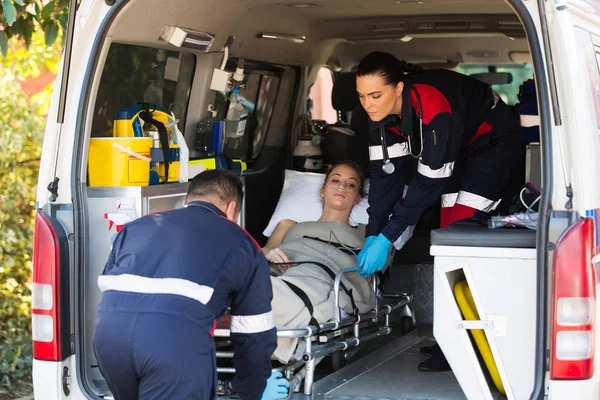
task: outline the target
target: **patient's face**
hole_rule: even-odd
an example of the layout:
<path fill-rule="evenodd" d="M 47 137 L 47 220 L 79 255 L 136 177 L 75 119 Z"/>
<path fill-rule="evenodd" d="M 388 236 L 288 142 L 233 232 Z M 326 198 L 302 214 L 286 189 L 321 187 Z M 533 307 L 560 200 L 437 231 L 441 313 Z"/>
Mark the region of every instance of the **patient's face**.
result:
<path fill-rule="evenodd" d="M 360 177 L 354 168 L 344 165 L 340 165 L 331 172 L 321 191 L 324 201 L 324 207 L 328 207 L 341 210 L 349 210 L 360 201 Z"/>

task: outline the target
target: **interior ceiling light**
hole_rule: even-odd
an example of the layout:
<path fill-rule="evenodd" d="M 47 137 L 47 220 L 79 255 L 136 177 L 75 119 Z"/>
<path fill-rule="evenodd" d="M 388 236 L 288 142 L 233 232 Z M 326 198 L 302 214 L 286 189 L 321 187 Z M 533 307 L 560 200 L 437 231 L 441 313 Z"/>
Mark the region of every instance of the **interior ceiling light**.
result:
<path fill-rule="evenodd" d="M 350 43 L 395 43 L 402 42 L 406 43 L 412 40 L 414 38 L 411 36 L 405 35 L 401 37 L 396 36 L 384 37 L 373 37 L 369 36 L 359 37 L 350 37 L 344 39 Z"/>
<path fill-rule="evenodd" d="M 271 39 L 289 41 L 295 43 L 301 44 L 302 43 L 306 40 L 306 36 L 296 35 L 283 34 L 275 33 L 261 32 L 257 33 L 257 38 L 264 39 Z"/>
<path fill-rule="evenodd" d="M 308 3 L 291 3 L 293 4 L 288 4 L 288 7 L 299 8 L 308 8 L 317 7 L 317 5 L 316 4 Z"/>
<path fill-rule="evenodd" d="M 397 3 L 395 4 L 423 4 L 424 2 L 425 1 L 417 0 L 400 0 L 395 2 Z"/>
<path fill-rule="evenodd" d="M 468 50 L 467 55 L 474 58 L 496 58 L 500 56 L 499 52 L 495 51 L 469 51 Z"/>
<path fill-rule="evenodd" d="M 175 26 L 166 25 L 162 28 L 159 36 L 159 40 L 168 42 L 173 45 L 179 47 L 205 51 L 208 51 L 214 42 L 215 35 L 209 33 L 199 32 Z"/>

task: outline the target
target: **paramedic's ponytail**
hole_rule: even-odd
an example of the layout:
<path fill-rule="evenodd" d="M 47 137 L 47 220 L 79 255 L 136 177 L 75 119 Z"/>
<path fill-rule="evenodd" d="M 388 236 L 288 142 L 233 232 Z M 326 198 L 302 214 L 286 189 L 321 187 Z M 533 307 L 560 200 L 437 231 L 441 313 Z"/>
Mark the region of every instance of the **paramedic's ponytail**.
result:
<path fill-rule="evenodd" d="M 403 60 L 400 60 L 399 62 L 402 70 L 404 71 L 406 75 L 412 78 L 416 78 L 420 76 L 423 72 L 422 68 L 416 65 L 407 62 Z"/>
<path fill-rule="evenodd" d="M 386 85 L 391 85 L 395 86 L 400 82 L 404 82 L 407 77 L 412 78 L 416 78 L 422 74 L 423 69 L 420 67 L 397 58 L 392 54 L 384 52 L 372 52 L 363 58 L 359 64 L 357 71 L 357 76 L 380 75 L 384 80 Z"/>

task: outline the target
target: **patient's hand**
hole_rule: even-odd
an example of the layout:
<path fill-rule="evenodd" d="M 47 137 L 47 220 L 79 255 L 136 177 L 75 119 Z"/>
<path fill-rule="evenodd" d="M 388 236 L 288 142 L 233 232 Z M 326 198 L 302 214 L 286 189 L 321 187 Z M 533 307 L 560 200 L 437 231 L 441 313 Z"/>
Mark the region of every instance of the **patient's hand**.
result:
<path fill-rule="evenodd" d="M 292 262 L 286 254 L 279 248 L 275 248 L 268 251 L 265 255 L 265 257 L 270 261 L 274 263 L 288 263 Z M 284 271 L 288 268 L 290 267 L 286 265 L 285 266 L 281 265 L 283 266 L 277 266 L 278 268 L 281 267 L 285 267 Z"/>
<path fill-rule="evenodd" d="M 279 272 L 278 276 L 279 276 L 285 272 L 286 270 L 290 268 L 290 265 L 288 264 L 272 264 L 271 267 L 277 269 Z"/>

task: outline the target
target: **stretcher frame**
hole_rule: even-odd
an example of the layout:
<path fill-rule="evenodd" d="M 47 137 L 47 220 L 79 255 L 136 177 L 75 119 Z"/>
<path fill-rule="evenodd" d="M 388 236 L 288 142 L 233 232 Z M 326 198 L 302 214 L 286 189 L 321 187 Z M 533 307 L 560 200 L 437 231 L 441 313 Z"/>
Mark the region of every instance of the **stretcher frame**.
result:
<path fill-rule="evenodd" d="M 358 268 L 350 268 L 337 273 L 334 283 L 334 293 L 335 309 L 334 316 L 331 320 L 321 324 L 317 327 L 310 325 L 298 329 L 282 330 L 277 331 L 277 338 L 296 338 L 304 342 L 304 351 L 300 359 L 291 359 L 289 363 L 273 368 L 272 371 L 280 371 L 290 382 L 289 399 L 303 381 L 303 393 L 311 396 L 314 380 L 315 366 L 327 355 L 357 347 L 368 341 L 391 333 L 390 314 L 400 308 L 399 316 L 410 318 L 414 327 L 416 322 L 412 301 L 412 295 L 405 293 L 378 293 L 378 280 L 376 274 L 373 275 L 373 289 L 376 301 L 374 309 L 364 314 L 355 313 L 345 316 L 339 304 L 339 295 L 342 276 L 347 273 L 356 272 Z M 234 354 L 232 350 L 220 351 L 218 342 L 216 355 L 217 359 L 232 359 Z M 215 329 L 214 338 L 229 338 L 231 332 L 227 329 Z M 235 367 L 217 367 L 217 374 L 235 374 Z M 219 391 L 224 390 L 219 386 Z M 384 303 L 385 298 L 389 300 Z"/>

